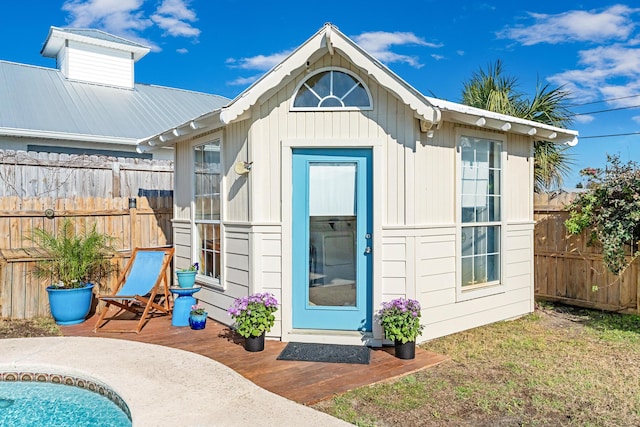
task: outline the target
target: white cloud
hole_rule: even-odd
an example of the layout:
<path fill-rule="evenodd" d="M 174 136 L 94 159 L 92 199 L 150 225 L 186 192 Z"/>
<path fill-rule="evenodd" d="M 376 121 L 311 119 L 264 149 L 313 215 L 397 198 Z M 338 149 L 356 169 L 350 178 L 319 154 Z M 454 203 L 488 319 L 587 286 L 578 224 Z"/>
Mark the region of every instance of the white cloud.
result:
<path fill-rule="evenodd" d="M 195 22 L 197 18 L 196 13 L 188 7 L 190 2 L 186 0 L 163 0 L 152 17 L 147 17 L 143 8 L 146 0 L 67 0 L 63 3 L 62 10 L 68 13 L 68 26 L 79 28 L 95 28 L 148 46 L 156 51 L 161 49 L 153 41 L 140 35 L 143 31 L 155 25 L 164 30 L 167 35 L 189 37 L 195 38 L 200 34 L 200 30 L 191 26 L 190 22 Z"/>
<path fill-rule="evenodd" d="M 585 100 L 623 98 L 640 92 L 640 49 L 627 47 L 623 45 L 614 45 L 612 46 L 602 46 L 585 50 L 579 52 L 578 69 L 570 70 L 552 76 L 547 79 L 556 85 L 563 85 L 573 92 L 573 96 Z M 608 104 L 614 107 L 637 105 L 637 99 L 626 98 L 612 101 Z"/>
<path fill-rule="evenodd" d="M 229 58 L 225 61 L 227 65 L 232 68 L 238 68 L 252 70 L 258 70 L 265 71 L 269 70 L 283 61 L 286 57 L 290 55 L 292 51 L 285 51 L 269 55 L 258 55 L 253 57 L 239 58 L 241 59 Z"/>
<path fill-rule="evenodd" d="M 534 21 L 534 25 L 507 28 L 497 33 L 499 38 L 512 39 L 517 41 L 524 45 L 533 45 L 541 43 L 555 44 L 570 41 L 577 41 L 600 42 L 615 40 L 626 40 L 634 30 L 636 26 L 632 15 L 639 13 L 640 9 L 630 8 L 624 5 L 615 5 L 600 11 L 590 10 L 592 11 L 574 10 L 554 15 L 535 13 L 528 13 Z"/>
<path fill-rule="evenodd" d="M 151 21 L 144 18 L 144 13 L 141 9 L 144 0 L 68 0 L 63 4 L 62 9 L 69 13 L 69 26 L 80 28 L 98 28 L 119 35 L 127 35 L 137 31 L 141 31 L 152 25 Z"/>
<path fill-rule="evenodd" d="M 439 60 L 441 60 L 445 58 L 444 56 L 436 54 L 431 54 L 430 56 L 434 59 L 438 61 Z"/>
<path fill-rule="evenodd" d="M 176 49 L 176 52 L 182 54 L 186 54 L 190 51 L 188 49 L 184 48 L 180 48 Z"/>
<path fill-rule="evenodd" d="M 164 0 L 151 17 L 152 21 L 168 34 L 175 37 L 188 37 L 197 38 L 201 33 L 200 29 L 194 27 L 189 23 L 197 21 L 196 13 L 188 7 L 190 1 L 186 0 Z"/>
<path fill-rule="evenodd" d="M 391 63 L 395 62 L 404 63 L 416 68 L 420 68 L 424 65 L 419 62 L 418 56 L 412 56 L 395 53 L 391 50 L 391 46 L 412 45 L 424 46 L 432 48 L 440 48 L 443 44 L 430 43 L 410 32 L 390 32 L 379 31 L 375 32 L 368 32 L 352 37 L 355 42 L 374 57 L 384 63 Z"/>
<path fill-rule="evenodd" d="M 505 29 L 498 33 L 498 37 L 513 40 L 526 46 L 544 43 L 552 44 L 581 43 L 582 50 L 577 51 L 577 63 L 573 68 L 551 76 L 547 80 L 572 92 L 574 98 L 579 99 L 581 103 L 597 100 L 608 100 L 604 106 L 596 107 L 590 111 L 637 105 L 637 98 L 629 98 L 629 95 L 640 94 L 640 36 L 638 32 L 637 18 L 640 13 L 640 9 L 618 4 L 604 9 L 594 10 L 572 10 L 554 15 L 529 13 L 531 24 L 527 26 L 523 25 Z M 594 115 L 575 116 L 576 122 L 585 123 L 595 120 Z"/>
<path fill-rule="evenodd" d="M 247 86 L 251 84 L 257 80 L 261 75 L 255 75 L 257 76 L 247 77 L 240 77 L 232 81 L 227 82 L 228 85 L 237 86 Z"/>
<path fill-rule="evenodd" d="M 573 117 L 573 120 L 578 123 L 585 124 L 592 122 L 594 119 L 595 121 L 595 117 L 591 115 L 579 115 Z"/>

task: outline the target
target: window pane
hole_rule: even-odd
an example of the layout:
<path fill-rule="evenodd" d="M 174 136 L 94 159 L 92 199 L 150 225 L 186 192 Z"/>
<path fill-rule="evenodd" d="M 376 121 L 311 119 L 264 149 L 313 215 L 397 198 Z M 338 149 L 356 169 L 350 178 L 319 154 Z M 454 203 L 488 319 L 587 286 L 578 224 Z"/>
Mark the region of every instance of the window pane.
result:
<path fill-rule="evenodd" d="M 474 275 L 474 284 L 487 283 L 487 260 L 485 256 L 475 256 L 474 259 L 473 273 Z"/>
<path fill-rule="evenodd" d="M 500 277 L 500 255 L 488 255 L 487 258 L 487 281 L 491 282 L 492 281 L 499 281 Z"/>
<path fill-rule="evenodd" d="M 490 227 L 486 227 L 487 231 L 487 248 L 486 252 L 489 254 L 500 254 L 500 226 L 492 226 Z"/>
<path fill-rule="evenodd" d="M 488 200 L 489 200 L 489 217 L 488 221 L 499 221 L 500 219 L 500 205 L 501 197 L 499 196 L 490 196 Z"/>
<path fill-rule="evenodd" d="M 356 203 L 357 199 L 356 190 L 356 181 L 357 165 L 354 163 L 313 163 L 309 165 L 309 216 L 351 216 L 356 214 Z"/>
<path fill-rule="evenodd" d="M 348 93 L 355 86 L 359 83 L 349 74 L 338 71 L 332 71 L 333 75 L 333 93 L 335 96 L 342 97 Z"/>
<path fill-rule="evenodd" d="M 319 98 L 311 91 L 304 85 L 300 89 L 297 96 L 294 101 L 294 107 L 317 107 L 319 102 Z"/>
<path fill-rule="evenodd" d="M 339 108 L 344 106 L 340 100 L 334 97 L 330 97 L 323 99 L 319 106 L 323 108 L 329 108 L 334 107 Z"/>
<path fill-rule="evenodd" d="M 461 263 L 462 269 L 461 274 L 462 286 L 476 285 L 489 282 L 495 282 L 500 280 L 500 226 L 476 226 L 474 227 L 463 227 L 461 231 L 462 258 Z"/>
<path fill-rule="evenodd" d="M 343 99 L 344 104 L 347 106 L 366 107 L 370 107 L 370 102 L 369 97 L 366 91 L 362 86 L 358 86 L 347 95 Z"/>
<path fill-rule="evenodd" d="M 474 284 L 473 273 L 473 257 L 468 258 L 462 258 L 462 286 L 466 286 Z"/>
<path fill-rule="evenodd" d="M 462 243 L 462 256 L 469 256 L 473 255 L 473 235 L 474 227 L 463 227 L 462 230 L 461 245 Z"/>
<path fill-rule="evenodd" d="M 312 108 L 319 107 L 324 108 L 339 109 L 349 107 L 371 107 L 371 100 L 367 92 L 362 83 L 358 79 L 347 73 L 336 70 L 329 70 L 314 75 L 308 78 L 300 88 L 295 96 L 293 107 L 308 108 Z"/>
<path fill-rule="evenodd" d="M 331 91 L 331 73 L 329 72 L 318 74 L 309 79 L 307 85 L 312 88 L 317 95 L 322 98 L 326 97 L 332 94 Z"/>

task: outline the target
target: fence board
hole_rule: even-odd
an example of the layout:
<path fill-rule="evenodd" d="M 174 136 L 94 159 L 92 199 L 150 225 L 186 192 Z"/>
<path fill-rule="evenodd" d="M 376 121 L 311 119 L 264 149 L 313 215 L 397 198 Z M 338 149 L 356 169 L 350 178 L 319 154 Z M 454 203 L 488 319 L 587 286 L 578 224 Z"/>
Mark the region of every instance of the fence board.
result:
<path fill-rule="evenodd" d="M 603 262 L 602 248 L 596 244 L 589 244 L 589 236 L 585 233 L 578 236 L 570 235 L 563 224 L 569 215 L 565 208 L 577 195 L 569 193 L 564 193 L 558 196 L 535 195 L 534 216 L 536 222 L 534 240 L 535 276 L 535 293 L 537 298 L 559 301 L 573 305 L 617 311 L 638 312 L 639 287 L 640 279 L 638 275 L 640 271 L 638 259 L 619 277 L 614 275 L 607 270 Z M 627 257 L 631 261 L 631 247 Z M 593 287 L 598 287 L 594 292 Z"/>

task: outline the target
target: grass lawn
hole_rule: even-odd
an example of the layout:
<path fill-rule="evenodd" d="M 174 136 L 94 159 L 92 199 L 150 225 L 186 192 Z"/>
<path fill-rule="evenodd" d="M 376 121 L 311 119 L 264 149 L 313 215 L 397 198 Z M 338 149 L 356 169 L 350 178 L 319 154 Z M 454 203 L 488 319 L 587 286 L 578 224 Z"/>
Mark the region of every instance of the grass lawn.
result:
<path fill-rule="evenodd" d="M 640 316 L 613 314 L 540 303 L 535 313 L 514 321 L 502 322 L 424 343 L 423 348 L 451 356 L 451 361 L 393 382 L 361 388 L 316 405 L 315 408 L 360 426 L 640 426 Z"/>

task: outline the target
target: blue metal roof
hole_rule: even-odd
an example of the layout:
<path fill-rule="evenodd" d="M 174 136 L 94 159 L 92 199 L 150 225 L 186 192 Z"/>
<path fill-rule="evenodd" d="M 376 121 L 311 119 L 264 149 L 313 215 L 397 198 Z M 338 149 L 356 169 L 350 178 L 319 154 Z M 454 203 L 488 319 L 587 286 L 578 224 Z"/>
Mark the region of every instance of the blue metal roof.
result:
<path fill-rule="evenodd" d="M 229 103 L 228 99 L 220 96 L 190 91 L 144 84 L 136 84 L 133 90 L 67 80 L 59 70 L 9 62 L 0 60 L 0 129 L 5 135 L 17 130 L 16 134 L 40 132 L 85 135 L 89 141 L 92 137 L 137 140 L 157 134 L 171 127 L 179 125 L 208 112 L 214 111 Z"/>

